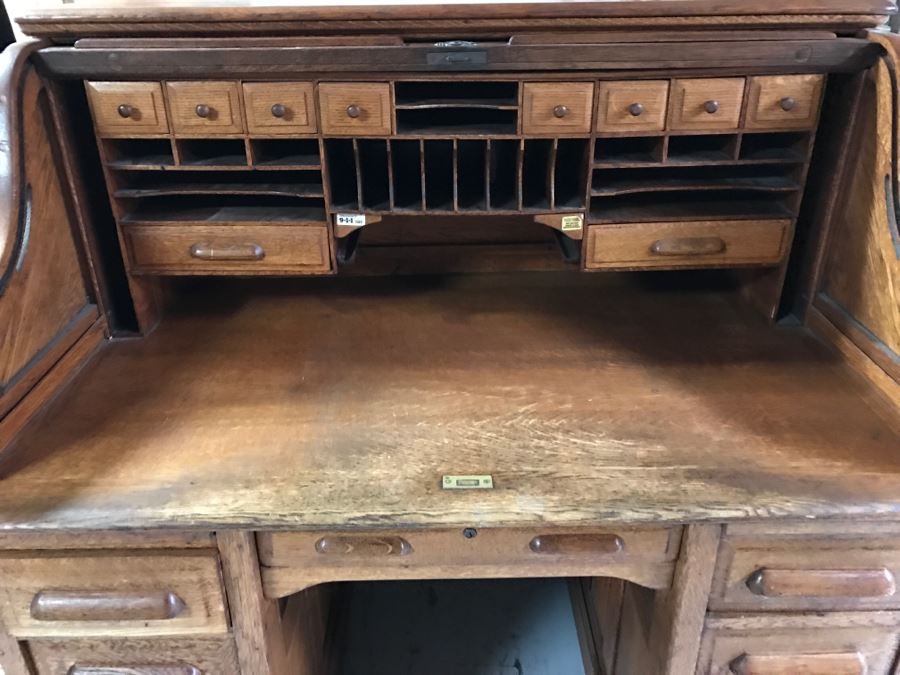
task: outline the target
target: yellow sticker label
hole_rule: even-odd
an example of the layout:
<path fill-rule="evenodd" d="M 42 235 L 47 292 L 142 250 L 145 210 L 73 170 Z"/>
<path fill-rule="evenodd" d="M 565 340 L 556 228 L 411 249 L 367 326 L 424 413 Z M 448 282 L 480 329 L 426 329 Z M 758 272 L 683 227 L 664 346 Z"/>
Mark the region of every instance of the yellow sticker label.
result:
<path fill-rule="evenodd" d="M 583 215 L 570 215 L 568 216 L 563 216 L 561 220 L 561 231 L 577 231 L 582 229 L 583 225 Z"/>
<path fill-rule="evenodd" d="M 442 489 L 493 489 L 493 480 L 491 475 L 444 475 L 442 481 Z"/>

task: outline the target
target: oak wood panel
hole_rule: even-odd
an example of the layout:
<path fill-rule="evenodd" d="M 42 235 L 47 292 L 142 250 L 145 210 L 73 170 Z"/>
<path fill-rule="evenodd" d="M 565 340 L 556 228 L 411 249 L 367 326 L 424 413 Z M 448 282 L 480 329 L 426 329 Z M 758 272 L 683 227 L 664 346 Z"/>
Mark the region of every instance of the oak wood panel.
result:
<path fill-rule="evenodd" d="M 111 532 L 89 532 L 69 531 L 52 533 L 42 532 L 0 533 L 0 550 L 49 550 L 56 551 L 77 549 L 81 550 L 98 549 L 172 549 L 215 548 L 215 536 L 212 532 L 194 531 L 127 530 Z"/>
<path fill-rule="evenodd" d="M 20 643 L 13 637 L 7 633 L 0 621 L 0 672 L 4 675 L 32 675 L 31 670 L 26 660 L 26 656 Z"/>
<path fill-rule="evenodd" d="M 248 132 L 253 135 L 314 134 L 317 130 L 317 123 L 313 85 L 309 82 L 268 83 L 264 82 L 246 82 L 242 85 Z"/>
<path fill-rule="evenodd" d="M 141 225 L 128 227 L 125 231 L 126 246 L 132 270 L 136 272 L 176 274 L 221 274 L 324 273 L 331 269 L 327 229 L 321 226 L 259 225 L 186 226 L 182 227 Z"/>
<path fill-rule="evenodd" d="M 393 127 L 390 85 L 386 83 L 374 83 L 326 82 L 318 85 L 319 105 L 322 130 L 325 135 L 338 135 L 377 136 L 390 135 Z"/>
<path fill-rule="evenodd" d="M 147 639 L 136 638 L 46 639 L 29 640 L 28 648 L 36 667 L 36 675 L 240 675 L 234 642 L 231 638 L 180 637 Z"/>
<path fill-rule="evenodd" d="M 244 127 L 239 83 L 235 82 L 197 81 L 166 82 L 166 94 L 171 115 L 171 125 L 175 134 L 200 136 L 226 134 L 242 134 Z"/>
<path fill-rule="evenodd" d="M 589 82 L 576 82 L 554 83 L 528 82 L 523 84 L 522 103 L 522 133 L 536 135 L 585 134 L 590 133 L 592 116 L 594 84 Z"/>
<path fill-rule="evenodd" d="M 111 82 L 87 81 L 85 85 L 96 127 L 100 135 L 114 137 L 118 136 L 129 137 L 145 135 L 164 135 L 168 133 L 169 127 L 162 86 L 160 82 Z"/>
<path fill-rule="evenodd" d="M 217 559 L 214 555 L 199 553 L 144 555 L 65 554 L 56 556 L 4 553 L 0 560 L 0 574 L 4 579 L 4 585 L 0 590 L 0 612 L 10 634 L 20 638 L 55 637 L 202 635 L 222 634 L 228 631 L 223 594 Z M 157 604 L 153 598 L 158 594 L 171 594 L 173 604 L 164 616 L 156 611 Z M 41 602 L 42 596 L 56 596 L 58 611 L 52 608 L 45 612 Z M 71 602 L 59 595 L 65 593 Z"/>
<path fill-rule="evenodd" d="M 586 269 L 704 267 L 755 264 L 774 264 L 781 260 L 787 252 L 792 231 L 791 221 L 784 220 L 718 221 L 635 223 L 589 226 L 584 260 Z"/>
<path fill-rule="evenodd" d="M 745 127 L 753 129 L 773 129 L 814 128 L 817 122 L 825 83 L 825 75 L 790 75 L 788 76 L 758 76 L 750 78 L 747 93 L 747 105 Z"/>
<path fill-rule="evenodd" d="M 656 80 L 658 81 L 600 82 L 598 86 L 598 95 L 595 127 L 598 132 L 626 132 L 661 131 L 665 129 L 668 106 L 669 80 Z"/>
<path fill-rule="evenodd" d="M 470 529 L 426 531 L 406 530 L 348 532 L 343 535 L 325 532 L 287 533 L 260 533 L 258 537 L 264 588 L 270 597 L 281 597 L 321 582 L 338 580 L 518 577 L 551 576 L 619 576 L 653 588 L 666 587 L 670 584 L 680 537 L 680 528 L 643 530 L 630 528 L 615 530 L 597 528 L 536 530 Z M 543 550 L 535 543 L 543 537 L 567 537 L 569 544 L 557 544 L 562 550 Z M 618 540 L 616 550 L 600 551 L 589 544 L 606 543 L 611 534 Z"/>
<path fill-rule="evenodd" d="M 676 79 L 671 82 L 670 103 L 668 127 L 673 130 L 729 130 L 738 128 L 741 116 L 745 84 L 745 78 L 694 78 L 692 79 Z"/>
<path fill-rule="evenodd" d="M 346 529 L 351 528 L 565 526 L 778 517 L 894 518 L 900 486 L 900 461 L 896 453 L 900 421 L 881 416 L 864 401 L 865 391 L 848 367 L 801 331 L 773 330 L 723 291 L 687 291 L 639 285 L 631 276 L 549 274 L 380 279 L 203 281 L 181 295 L 166 321 L 147 339 L 110 344 L 48 411 L 45 423 L 30 428 L 11 449 L 1 467 L 0 530 L 234 527 Z M 444 492 L 442 474 L 492 473 L 494 490 Z"/>
<path fill-rule="evenodd" d="M 886 612 L 855 613 L 795 614 L 751 614 L 739 617 L 713 615 L 707 618 L 697 671 L 698 675 L 785 675 L 789 673 L 814 673 L 824 675 L 890 675 L 893 670 L 893 661 L 900 639 L 899 614 Z"/>

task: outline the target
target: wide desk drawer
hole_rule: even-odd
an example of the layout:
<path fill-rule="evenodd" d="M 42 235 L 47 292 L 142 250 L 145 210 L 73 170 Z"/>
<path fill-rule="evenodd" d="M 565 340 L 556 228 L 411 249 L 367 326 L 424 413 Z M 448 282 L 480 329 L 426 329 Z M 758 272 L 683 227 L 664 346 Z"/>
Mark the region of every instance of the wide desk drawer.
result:
<path fill-rule="evenodd" d="M 680 544 L 681 528 L 646 529 L 576 528 L 553 530 L 463 528 L 434 530 L 400 530 L 357 532 L 291 532 L 259 533 L 258 542 L 264 587 L 269 597 L 280 597 L 321 582 L 376 579 L 481 578 L 546 576 L 602 576 L 606 571 L 653 588 L 666 588 L 670 583 Z"/>
<path fill-rule="evenodd" d="M 739 265 L 774 264 L 780 261 L 787 251 L 792 223 L 788 220 L 739 220 L 735 221 L 701 221 L 679 222 L 629 223 L 589 226 L 584 264 L 587 269 L 635 268 L 720 267 Z"/>
<path fill-rule="evenodd" d="M 138 555 L 78 555 L 50 556 L 24 553 L 0 557 L 0 621 L 12 635 L 20 639 L 50 637 L 213 635 L 228 633 L 224 596 L 217 558 L 213 553 Z"/>
<path fill-rule="evenodd" d="M 240 675 L 233 638 L 221 638 L 86 639 L 68 640 L 41 639 L 29 641 L 28 646 L 38 675 Z"/>
<path fill-rule="evenodd" d="M 701 646 L 697 675 L 889 675 L 900 638 L 900 615 L 893 613 L 835 613 L 820 615 L 755 615 L 707 618 Z"/>
<path fill-rule="evenodd" d="M 310 224 L 306 225 L 167 225 L 163 226 L 143 225 L 126 227 L 125 234 L 131 269 L 137 272 L 177 274 L 263 274 L 286 273 L 298 274 L 323 273 L 331 270 L 327 228 L 323 225 Z"/>
<path fill-rule="evenodd" d="M 900 543 L 895 539 L 851 533 L 847 536 L 814 532 L 774 536 L 750 526 L 729 528 L 721 543 L 710 598 L 710 609 L 728 611 L 787 611 L 900 609 L 900 594 L 897 590 L 897 579 L 900 574 Z"/>

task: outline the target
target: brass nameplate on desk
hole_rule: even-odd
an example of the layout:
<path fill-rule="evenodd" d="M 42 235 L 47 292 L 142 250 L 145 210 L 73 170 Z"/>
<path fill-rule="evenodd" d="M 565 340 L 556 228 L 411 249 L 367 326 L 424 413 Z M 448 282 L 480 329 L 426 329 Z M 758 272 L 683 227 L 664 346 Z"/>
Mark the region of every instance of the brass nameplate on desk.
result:
<path fill-rule="evenodd" d="M 442 485 L 443 489 L 493 489 L 493 479 L 491 475 L 443 475 Z"/>

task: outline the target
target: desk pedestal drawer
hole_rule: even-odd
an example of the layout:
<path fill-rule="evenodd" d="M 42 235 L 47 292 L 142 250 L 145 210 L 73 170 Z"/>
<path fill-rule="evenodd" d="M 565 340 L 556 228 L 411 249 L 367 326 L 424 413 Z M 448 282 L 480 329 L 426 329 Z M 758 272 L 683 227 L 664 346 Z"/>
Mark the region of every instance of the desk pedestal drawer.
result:
<path fill-rule="evenodd" d="M 132 226 L 125 231 L 132 270 L 137 272 L 175 274 L 298 274 L 322 273 L 330 271 L 330 262 L 327 230 L 324 225 L 273 225 L 167 226 Z"/>
<path fill-rule="evenodd" d="M 900 638 L 900 614 L 883 612 L 879 613 L 839 613 L 815 615 L 770 614 L 733 617 L 708 617 L 704 631 L 697 671 L 698 675 L 889 675 Z"/>
<path fill-rule="evenodd" d="M 678 268 L 713 267 L 765 264 L 775 264 L 783 258 L 787 250 L 791 229 L 789 220 L 744 220 L 740 221 L 712 221 L 633 223 L 590 226 L 588 230 L 585 263 L 586 269 Z"/>
<path fill-rule="evenodd" d="M 37 675 L 239 675 L 234 642 L 229 638 L 219 639 L 122 639 L 60 640 L 37 640 L 27 643 L 35 664 Z"/>
<path fill-rule="evenodd" d="M 260 533 L 258 540 L 264 587 L 269 597 L 280 597 L 321 582 L 388 578 L 397 579 L 528 577 L 547 576 L 604 576 L 605 572 L 654 588 L 664 588 L 670 583 L 680 542 L 680 528 L 634 529 L 608 529 L 588 528 L 545 531 L 521 529 L 481 530 L 474 528 L 453 529 L 340 532 Z"/>

